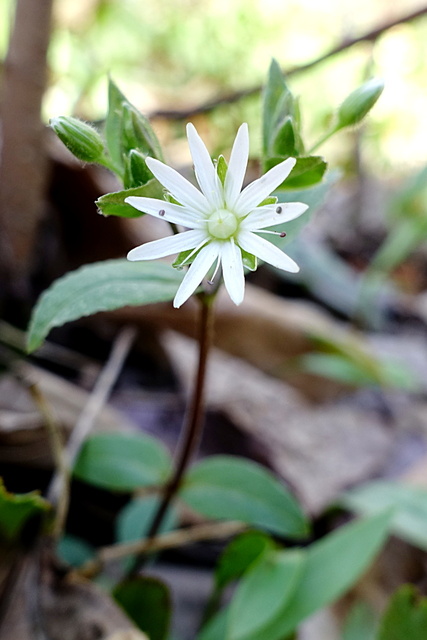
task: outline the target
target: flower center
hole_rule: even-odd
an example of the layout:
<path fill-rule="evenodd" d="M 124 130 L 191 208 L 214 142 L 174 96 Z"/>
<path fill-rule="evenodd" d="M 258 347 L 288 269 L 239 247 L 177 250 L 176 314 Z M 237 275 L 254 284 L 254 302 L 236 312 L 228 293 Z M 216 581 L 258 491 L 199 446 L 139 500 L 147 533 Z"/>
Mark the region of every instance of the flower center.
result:
<path fill-rule="evenodd" d="M 238 221 L 235 214 L 225 209 L 218 209 L 211 214 L 208 220 L 208 230 L 211 236 L 217 239 L 225 240 L 233 236 L 237 229 L 238 225 Z"/>

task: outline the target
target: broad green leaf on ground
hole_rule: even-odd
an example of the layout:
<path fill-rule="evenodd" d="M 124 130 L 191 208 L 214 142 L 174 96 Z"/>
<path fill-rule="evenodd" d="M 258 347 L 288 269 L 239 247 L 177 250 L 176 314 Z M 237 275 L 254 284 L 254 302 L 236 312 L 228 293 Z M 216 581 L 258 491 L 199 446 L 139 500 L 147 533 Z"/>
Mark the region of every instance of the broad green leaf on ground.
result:
<path fill-rule="evenodd" d="M 393 596 L 380 624 L 380 629 L 376 640 L 425 640 L 427 633 L 427 598 L 419 595 L 416 589 L 413 585 L 404 585 Z"/>
<path fill-rule="evenodd" d="M 166 640 L 168 636 L 171 618 L 172 604 L 168 587 L 157 578 L 149 576 L 137 576 L 137 577 L 125 580 L 114 588 L 113 596 L 118 603 L 139 628 L 146 633 L 151 640 Z"/>
<path fill-rule="evenodd" d="M 289 176 L 278 188 L 279 191 L 284 191 L 311 187 L 321 182 L 327 168 L 327 164 L 321 156 L 296 157 L 296 163 Z M 266 171 L 283 161 L 284 157 L 275 157 L 269 158 L 265 165 Z"/>
<path fill-rule="evenodd" d="M 171 463 L 170 457 L 164 446 L 157 440 L 147 435 L 137 434 L 105 433 L 95 435 L 88 439 L 83 446 L 76 462 L 73 472 L 78 479 L 96 486 L 112 490 L 130 491 L 140 487 L 159 485 L 165 481 L 170 471 Z"/>
<path fill-rule="evenodd" d="M 156 496 L 148 496 L 141 498 L 137 498 L 129 502 L 120 512 L 116 521 L 116 540 L 120 543 L 128 542 L 144 538 L 148 533 L 149 529 L 159 505 L 159 498 Z M 177 527 L 178 517 L 175 509 L 169 508 L 165 517 L 162 522 L 159 533 L 165 533 Z"/>
<path fill-rule="evenodd" d="M 110 311 L 127 305 L 136 306 L 172 300 L 184 275 L 163 262 L 129 262 L 123 258 L 90 264 L 68 274 L 54 282 L 40 297 L 33 311 L 28 333 L 28 351 L 31 352 L 40 346 L 51 329 L 71 321 L 103 311 Z"/>
<path fill-rule="evenodd" d="M 229 611 L 226 640 L 244 640 L 255 637 L 264 638 L 264 630 L 270 622 L 278 617 L 287 605 L 301 577 L 305 558 L 305 552 L 296 550 L 291 552 L 269 551 L 265 552 L 244 575 L 232 599 Z"/>
<path fill-rule="evenodd" d="M 263 640 L 283 640 L 305 619 L 320 609 L 332 603 L 349 589 L 358 579 L 368 567 L 384 542 L 389 528 L 391 514 L 387 511 L 374 516 L 353 522 L 335 531 L 306 549 L 307 556 L 300 579 L 285 609 L 263 634 Z M 255 636 L 249 640 L 257 640 Z"/>
<path fill-rule="evenodd" d="M 209 518 L 237 520 L 269 530 L 281 535 L 296 538 L 305 537 L 308 533 L 308 522 L 295 499 L 282 483 L 277 480 L 272 473 L 259 465 L 246 459 L 229 456 L 213 456 L 195 465 L 187 475 L 180 492 L 180 498 L 193 509 Z"/>
<path fill-rule="evenodd" d="M 346 493 L 340 500 L 340 504 L 361 514 L 374 514 L 389 508 L 393 510 L 393 516 L 391 524 L 391 528 L 394 533 L 408 542 L 427 551 L 427 492 L 424 488 L 407 485 L 393 481 L 377 480 L 361 486 Z"/>
<path fill-rule="evenodd" d="M 149 197 L 159 199 L 163 198 L 163 189 L 157 180 L 153 178 L 144 185 L 115 192 L 108 193 L 102 196 L 95 202 L 101 214 L 105 216 L 114 216 L 130 218 L 137 218 L 145 214 L 123 201 L 130 196 Z"/>
<path fill-rule="evenodd" d="M 365 602 L 357 602 L 352 608 L 346 619 L 341 640 L 376 640 L 376 630 L 378 626 L 378 621 L 377 617 L 371 608 Z"/>
<path fill-rule="evenodd" d="M 8 492 L 0 477 L 0 537 L 10 541 L 18 538 L 23 529 L 30 519 L 42 516 L 50 509 L 49 503 L 36 492 L 32 492 L 24 494 L 15 494 Z"/>
<path fill-rule="evenodd" d="M 253 563 L 258 557 L 266 551 L 274 548 L 275 544 L 271 537 L 261 531 L 254 530 L 245 532 L 237 536 L 230 542 L 221 555 L 218 561 L 215 571 L 215 581 L 218 588 L 222 589 L 231 582 L 240 578 L 249 565 Z"/>

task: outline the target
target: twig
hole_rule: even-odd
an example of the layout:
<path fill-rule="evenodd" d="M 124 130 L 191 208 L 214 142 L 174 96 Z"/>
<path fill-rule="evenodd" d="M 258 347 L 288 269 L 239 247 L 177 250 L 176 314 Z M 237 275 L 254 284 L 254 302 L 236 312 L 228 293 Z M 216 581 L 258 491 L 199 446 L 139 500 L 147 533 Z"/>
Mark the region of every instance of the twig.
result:
<path fill-rule="evenodd" d="M 221 539 L 240 533 L 246 529 L 247 525 L 241 522 L 233 521 L 221 522 L 197 525 L 190 528 L 182 529 L 160 535 L 155 538 L 147 539 L 104 547 L 98 553 L 96 558 L 84 564 L 78 571 L 79 575 L 83 575 L 86 577 L 91 577 L 97 573 L 106 562 L 119 559 L 130 555 L 156 552 L 172 548 L 182 547 L 198 541 Z"/>
<path fill-rule="evenodd" d="M 287 77 L 303 72 L 348 49 L 362 42 L 373 42 L 379 38 L 383 33 L 396 26 L 414 20 L 427 14 L 427 6 L 426 6 L 401 17 L 390 21 L 360 36 L 353 38 L 345 38 L 337 45 L 322 55 L 311 61 L 284 71 L 284 75 Z M 183 110 L 159 110 L 151 113 L 150 119 L 159 118 L 179 120 L 200 114 L 207 113 L 220 106 L 236 102 L 243 98 L 259 93 L 263 89 L 263 84 L 246 89 L 240 90 L 210 101 L 198 106 Z"/>
<path fill-rule="evenodd" d="M 121 330 L 114 343 L 109 357 L 96 382 L 91 395 L 78 420 L 71 434 L 66 447 L 65 455 L 67 467 L 71 469 L 83 443 L 92 429 L 94 421 L 106 402 L 119 373 L 128 354 L 137 332 L 134 327 L 126 326 Z M 61 500 L 66 489 L 63 483 L 61 474 L 55 473 L 48 490 L 47 496 L 54 504 Z"/>

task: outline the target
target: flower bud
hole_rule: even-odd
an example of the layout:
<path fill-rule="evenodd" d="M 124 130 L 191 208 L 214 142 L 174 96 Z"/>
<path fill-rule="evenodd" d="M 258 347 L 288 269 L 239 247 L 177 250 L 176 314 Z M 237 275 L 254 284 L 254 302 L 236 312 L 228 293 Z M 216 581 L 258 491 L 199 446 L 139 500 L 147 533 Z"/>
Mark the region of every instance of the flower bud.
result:
<path fill-rule="evenodd" d="M 364 118 L 374 105 L 380 96 L 385 85 L 381 79 L 375 78 L 365 83 L 350 94 L 343 102 L 338 111 L 338 120 L 337 129 L 358 124 Z"/>
<path fill-rule="evenodd" d="M 60 139 L 76 158 L 85 162 L 95 162 L 99 160 L 103 154 L 104 150 L 104 144 L 102 138 L 94 128 L 88 124 L 73 117 L 60 116 L 50 121 L 50 125 Z"/>

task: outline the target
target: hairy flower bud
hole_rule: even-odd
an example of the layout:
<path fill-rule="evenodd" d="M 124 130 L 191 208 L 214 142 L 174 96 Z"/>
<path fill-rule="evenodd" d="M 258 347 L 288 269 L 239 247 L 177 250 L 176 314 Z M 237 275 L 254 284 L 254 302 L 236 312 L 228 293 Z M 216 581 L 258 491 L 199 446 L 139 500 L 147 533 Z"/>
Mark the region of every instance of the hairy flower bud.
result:
<path fill-rule="evenodd" d="M 88 124 L 73 117 L 60 116 L 50 121 L 50 125 L 60 139 L 76 158 L 85 162 L 96 162 L 102 157 L 104 150 L 104 144 L 102 138 L 94 128 Z"/>
<path fill-rule="evenodd" d="M 358 124 L 367 114 L 378 100 L 384 88 L 384 84 L 382 80 L 375 78 L 365 83 L 350 94 L 341 105 L 338 111 L 338 122 L 337 129 Z"/>

